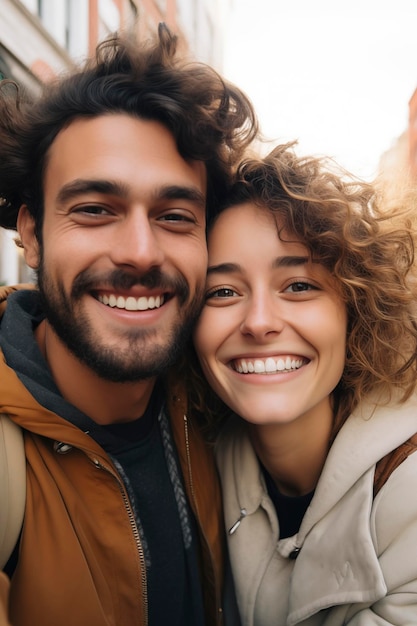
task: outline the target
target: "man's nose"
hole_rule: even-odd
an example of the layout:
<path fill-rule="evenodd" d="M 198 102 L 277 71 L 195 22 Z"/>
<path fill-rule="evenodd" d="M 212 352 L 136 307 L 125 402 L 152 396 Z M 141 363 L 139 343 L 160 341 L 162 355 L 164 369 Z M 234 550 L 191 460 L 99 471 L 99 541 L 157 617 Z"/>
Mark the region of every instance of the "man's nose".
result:
<path fill-rule="evenodd" d="M 115 239 L 111 244 L 112 248 L 111 252 L 111 256 L 114 263 L 119 266 L 123 265 L 133 267 L 142 271 L 161 266 L 165 257 L 165 253 L 161 245 L 160 240 L 157 235 L 157 229 L 145 211 L 138 210 L 122 220 L 118 226 Z"/>

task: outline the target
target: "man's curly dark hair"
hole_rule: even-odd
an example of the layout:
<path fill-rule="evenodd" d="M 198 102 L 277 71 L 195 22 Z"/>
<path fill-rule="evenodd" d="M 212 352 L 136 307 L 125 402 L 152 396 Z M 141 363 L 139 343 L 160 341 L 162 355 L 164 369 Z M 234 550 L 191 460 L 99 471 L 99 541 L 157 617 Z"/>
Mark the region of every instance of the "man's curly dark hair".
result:
<path fill-rule="evenodd" d="M 0 82 L 0 226 L 16 230 L 17 215 L 21 205 L 25 203 L 35 219 L 37 237 L 41 240 L 43 209 L 43 179 L 48 157 L 48 151 L 57 134 L 75 119 L 93 117 L 114 113 L 123 113 L 146 120 L 161 122 L 174 136 L 179 152 L 184 159 L 204 161 L 207 169 L 207 218 L 211 216 L 229 187 L 230 177 L 235 165 L 258 132 L 256 116 L 249 100 L 238 88 L 226 81 L 210 66 L 188 60 L 177 53 L 177 39 L 164 24 L 159 24 L 158 37 L 140 43 L 131 35 L 114 35 L 98 45 L 95 56 L 85 61 L 81 67 L 45 85 L 41 95 L 34 99 L 21 94 L 19 88 L 8 81 Z"/>

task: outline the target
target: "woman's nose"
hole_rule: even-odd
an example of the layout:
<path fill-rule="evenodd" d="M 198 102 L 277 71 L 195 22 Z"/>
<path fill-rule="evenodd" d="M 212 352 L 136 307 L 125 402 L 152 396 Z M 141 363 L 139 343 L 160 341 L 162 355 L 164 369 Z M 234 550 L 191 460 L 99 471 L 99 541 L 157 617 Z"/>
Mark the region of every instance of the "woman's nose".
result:
<path fill-rule="evenodd" d="M 260 340 L 268 336 L 272 333 L 280 333 L 285 323 L 282 314 L 280 304 L 277 298 L 271 294 L 265 295 L 266 294 L 252 297 L 244 314 L 244 318 L 241 323 L 240 330 L 245 335 L 251 335 L 256 339 Z"/>

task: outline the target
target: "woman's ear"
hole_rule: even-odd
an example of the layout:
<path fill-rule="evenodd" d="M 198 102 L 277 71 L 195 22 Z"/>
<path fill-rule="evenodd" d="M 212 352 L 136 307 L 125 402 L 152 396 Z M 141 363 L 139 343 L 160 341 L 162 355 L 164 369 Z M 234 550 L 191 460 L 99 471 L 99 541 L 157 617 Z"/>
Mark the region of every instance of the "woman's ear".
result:
<path fill-rule="evenodd" d="M 39 251 L 39 243 L 35 233 L 35 221 L 33 217 L 30 213 L 26 205 L 22 205 L 19 211 L 17 221 L 17 228 L 22 246 L 24 250 L 24 257 L 27 265 L 34 270 L 38 269 L 40 256 Z"/>

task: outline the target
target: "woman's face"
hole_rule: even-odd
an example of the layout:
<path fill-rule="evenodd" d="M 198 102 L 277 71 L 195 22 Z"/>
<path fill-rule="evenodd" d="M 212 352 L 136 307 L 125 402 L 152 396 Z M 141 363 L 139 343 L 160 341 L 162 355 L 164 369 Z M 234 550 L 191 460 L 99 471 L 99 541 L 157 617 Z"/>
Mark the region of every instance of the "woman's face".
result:
<path fill-rule="evenodd" d="M 209 264 L 206 289 L 206 302 L 194 335 L 195 344 L 203 370 L 210 384 L 225 403 L 246 420 L 254 424 L 290 423 L 299 418 L 328 417 L 330 412 L 330 396 L 341 377 L 345 361 L 345 343 L 347 324 L 346 308 L 335 288 L 335 280 L 324 266 L 311 262 L 307 248 L 292 237 L 290 243 L 278 239 L 276 220 L 271 212 L 248 203 L 226 209 L 218 218 L 209 235 Z"/>

